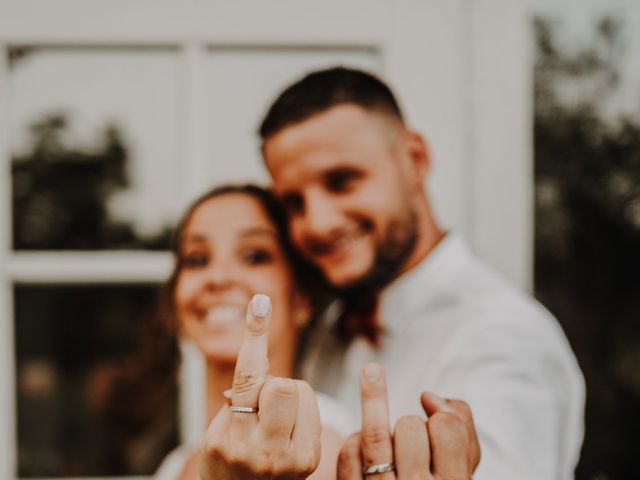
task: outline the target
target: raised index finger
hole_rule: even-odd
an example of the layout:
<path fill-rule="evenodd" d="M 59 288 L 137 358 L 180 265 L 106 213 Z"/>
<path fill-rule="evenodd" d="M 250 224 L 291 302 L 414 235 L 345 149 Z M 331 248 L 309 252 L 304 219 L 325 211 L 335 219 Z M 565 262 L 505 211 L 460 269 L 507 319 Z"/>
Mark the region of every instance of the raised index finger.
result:
<path fill-rule="evenodd" d="M 269 366 L 268 357 L 268 338 L 267 334 L 271 312 L 271 302 L 268 296 L 260 294 L 255 294 L 247 308 L 244 337 L 236 363 L 233 381 L 231 398 L 233 406 L 250 407 L 258 407 L 259 394 L 265 381 Z M 236 413 L 233 418 L 245 417 L 249 415 L 242 413 Z"/>

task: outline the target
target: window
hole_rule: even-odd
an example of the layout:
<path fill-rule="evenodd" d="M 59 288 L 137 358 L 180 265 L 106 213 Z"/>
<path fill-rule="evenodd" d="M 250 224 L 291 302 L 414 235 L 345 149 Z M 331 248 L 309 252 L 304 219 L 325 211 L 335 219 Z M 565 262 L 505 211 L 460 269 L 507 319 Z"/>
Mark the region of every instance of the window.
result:
<path fill-rule="evenodd" d="M 181 171 L 177 155 L 177 84 L 178 68 L 176 51 L 156 49 L 65 48 L 23 47 L 10 50 L 10 111 L 13 194 L 13 245 L 16 250 L 57 250 L 168 249 L 168 231 L 176 212 Z"/>
<path fill-rule="evenodd" d="M 180 442 L 193 441 L 205 427 L 197 355 L 184 345 L 182 374 L 172 374 L 176 343 L 164 345 L 167 357 L 163 371 L 146 372 L 144 333 L 158 327 L 159 287 L 171 271 L 170 243 L 171 227 L 190 198 L 213 185 L 225 182 L 265 181 L 255 133 L 260 113 L 284 82 L 310 68 L 333 63 L 350 63 L 375 68 L 379 60 L 372 48 L 262 48 L 218 46 L 214 43 L 138 46 L 114 41 L 114 45 L 15 44 L 6 49 L 7 62 L 10 192 L 10 234 L 8 239 L 6 292 L 12 303 L 13 371 L 15 390 L 15 467 L 17 477 L 107 477 L 151 474 L 166 454 Z M 256 89 L 255 70 L 260 70 L 262 80 Z"/>
<path fill-rule="evenodd" d="M 144 330 L 151 336 L 157 289 L 155 285 L 39 285 L 17 284 L 14 288 L 17 412 L 18 472 L 21 477 L 103 476 L 151 473 L 177 442 L 176 387 L 171 368 L 176 364 L 169 361 L 173 348 L 166 344 L 167 369 L 148 368 L 155 364 L 144 358 L 136 334 Z"/>
<path fill-rule="evenodd" d="M 177 50 L 154 48 L 95 48 L 25 46 L 9 49 L 9 86 L 12 199 L 12 247 L 16 276 L 13 288 L 15 351 L 17 466 L 19 477 L 104 476 L 151 473 L 178 440 L 176 382 L 167 390 L 165 377 L 147 385 L 145 394 L 123 399 L 127 376 L 130 363 L 136 359 L 139 333 L 155 314 L 157 291 L 166 269 L 166 253 L 159 254 L 157 270 L 137 284 L 128 284 L 140 258 L 132 252 L 130 271 L 114 268 L 115 250 L 142 250 L 167 251 L 179 201 L 180 163 L 176 158 L 178 141 Z M 153 405 L 143 405 L 145 397 L 158 399 Z M 105 278 L 105 267 L 111 268 L 111 278 Z"/>

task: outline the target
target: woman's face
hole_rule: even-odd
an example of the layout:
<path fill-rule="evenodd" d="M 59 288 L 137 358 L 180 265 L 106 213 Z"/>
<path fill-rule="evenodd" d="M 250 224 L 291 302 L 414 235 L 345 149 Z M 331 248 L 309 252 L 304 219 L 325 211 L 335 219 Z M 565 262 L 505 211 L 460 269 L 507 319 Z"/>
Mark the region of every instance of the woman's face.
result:
<path fill-rule="evenodd" d="M 272 314 L 269 340 L 271 345 L 277 344 L 279 348 L 294 348 L 297 334 L 293 321 L 294 295 L 291 272 L 279 242 L 276 229 L 257 199 L 243 193 L 229 193 L 216 196 L 202 202 L 191 215 L 183 231 L 179 246 L 179 269 L 174 296 L 176 312 L 182 333 L 194 341 L 209 361 L 234 363 L 237 357 L 243 337 L 245 312 L 249 301 L 257 293 L 267 294 L 272 300 Z"/>

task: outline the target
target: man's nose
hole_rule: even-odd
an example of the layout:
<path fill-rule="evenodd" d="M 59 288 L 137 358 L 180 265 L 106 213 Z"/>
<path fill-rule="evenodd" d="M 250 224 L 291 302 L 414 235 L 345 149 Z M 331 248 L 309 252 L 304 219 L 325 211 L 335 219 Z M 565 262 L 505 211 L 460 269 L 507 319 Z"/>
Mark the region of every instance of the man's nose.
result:
<path fill-rule="evenodd" d="M 341 212 L 335 202 L 328 199 L 324 195 L 318 194 L 312 194 L 307 197 L 304 219 L 305 230 L 307 234 L 316 237 L 324 237 L 331 234 L 340 228 L 342 220 Z"/>

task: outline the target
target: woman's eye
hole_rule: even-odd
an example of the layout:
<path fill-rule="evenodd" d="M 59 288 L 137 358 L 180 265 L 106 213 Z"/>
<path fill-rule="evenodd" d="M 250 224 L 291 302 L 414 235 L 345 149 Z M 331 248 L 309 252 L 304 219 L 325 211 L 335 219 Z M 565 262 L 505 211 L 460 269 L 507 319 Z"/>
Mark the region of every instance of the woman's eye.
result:
<path fill-rule="evenodd" d="M 207 254 L 199 253 L 193 253 L 183 257 L 181 262 L 183 267 L 190 268 L 197 268 L 206 266 L 208 264 L 209 258 Z"/>
<path fill-rule="evenodd" d="M 268 251 L 260 249 L 253 250 L 249 250 L 243 253 L 243 257 L 244 261 L 251 265 L 257 265 L 267 263 L 271 261 L 272 257 Z"/>

